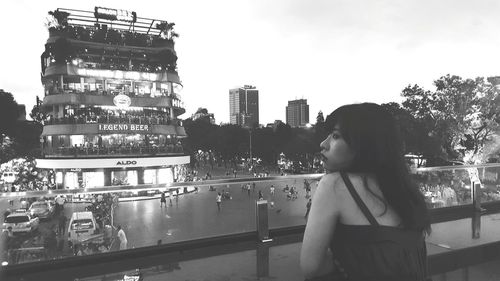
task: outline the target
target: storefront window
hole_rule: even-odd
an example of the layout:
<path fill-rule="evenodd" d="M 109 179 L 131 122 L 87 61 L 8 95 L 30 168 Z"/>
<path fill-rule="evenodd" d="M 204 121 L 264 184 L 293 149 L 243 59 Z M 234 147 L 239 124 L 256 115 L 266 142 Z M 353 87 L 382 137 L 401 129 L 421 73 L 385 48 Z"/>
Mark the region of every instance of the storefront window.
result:
<path fill-rule="evenodd" d="M 158 169 L 158 184 L 168 183 L 172 183 L 173 181 L 173 175 L 172 168 L 160 168 L 162 169 Z"/>
<path fill-rule="evenodd" d="M 144 184 L 157 184 L 157 170 L 153 169 L 148 169 L 144 170 Z"/>
<path fill-rule="evenodd" d="M 104 86 L 103 80 L 98 80 L 94 78 L 85 78 L 84 81 L 84 87 L 85 91 L 89 91 L 94 92 L 99 91 L 99 92 L 103 90 Z"/>
<path fill-rule="evenodd" d="M 124 171 L 112 171 L 111 175 L 112 181 L 112 185 L 128 185 L 129 183 L 128 174 L 127 176 L 127 171 L 123 170 Z"/>
<path fill-rule="evenodd" d="M 151 94 L 152 87 L 152 83 L 146 82 L 138 82 L 136 83 L 135 84 L 135 93 L 139 95 L 143 95 L 147 94 L 147 95 Z"/>
<path fill-rule="evenodd" d="M 78 174 L 75 172 L 66 172 L 65 175 L 65 188 L 74 189 L 79 188 L 78 181 Z"/>
<path fill-rule="evenodd" d="M 107 83 L 107 91 L 113 94 L 128 93 L 131 87 L 131 81 L 121 80 L 108 80 Z"/>
<path fill-rule="evenodd" d="M 179 95 L 182 89 L 182 85 L 176 83 L 172 83 L 173 85 L 173 90 L 174 94 L 178 95 L 178 93 Z"/>
<path fill-rule="evenodd" d="M 83 91 L 81 84 L 80 77 L 64 77 L 63 80 L 63 86 L 65 90 L 67 90 L 81 92 Z"/>
<path fill-rule="evenodd" d="M 46 95 L 57 94 L 58 92 L 58 84 L 59 84 L 57 79 L 48 79 L 44 81 L 45 96 Z"/>
<path fill-rule="evenodd" d="M 131 185 L 136 186 L 138 183 L 138 174 L 136 170 L 131 170 L 127 171 L 128 184 Z"/>
<path fill-rule="evenodd" d="M 70 146 L 74 147 L 72 146 L 76 145 L 79 146 L 84 144 L 84 136 L 82 135 L 71 135 L 70 138 Z"/>
<path fill-rule="evenodd" d="M 56 172 L 56 184 L 62 184 L 63 182 L 63 173 L 61 172 Z"/>
<path fill-rule="evenodd" d="M 104 186 L 104 173 L 102 172 L 83 172 L 83 182 L 85 187 L 100 187 Z"/>

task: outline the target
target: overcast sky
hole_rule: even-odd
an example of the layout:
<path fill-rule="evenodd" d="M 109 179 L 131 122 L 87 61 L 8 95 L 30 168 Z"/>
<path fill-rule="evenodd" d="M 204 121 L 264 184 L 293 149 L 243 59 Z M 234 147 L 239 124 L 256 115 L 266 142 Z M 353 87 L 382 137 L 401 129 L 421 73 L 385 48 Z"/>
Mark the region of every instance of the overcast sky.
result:
<path fill-rule="evenodd" d="M 314 121 L 319 110 L 327 114 L 337 107 L 348 103 L 370 101 L 380 103 L 392 101 L 399 102 L 401 90 L 409 84 L 418 84 L 432 91 L 432 81 L 449 73 L 468 78 L 500 75 L 500 1 L 488 0 L 465 1 L 461 0 L 410 0 L 365 1 L 357 0 L 235 0 L 221 1 L 217 0 L 121 1 L 63 1 L 49 0 L 39 1 L 5 0 L 1 2 L 3 14 L 0 18 L 1 45 L 0 89 L 13 93 L 18 103 L 26 104 L 28 113 L 34 104 L 36 95 L 43 96 L 40 78 L 40 58 L 48 34 L 45 25 L 48 10 L 59 8 L 91 10 L 96 6 L 132 10 L 140 17 L 160 19 L 176 23 L 175 29 L 180 35 L 176 42 L 179 75 L 184 85 L 182 94 L 187 112 L 180 118 L 187 118 L 199 107 L 204 107 L 215 114 L 217 123 L 229 121 L 229 88 L 247 84 L 254 85 L 259 89 L 260 107 L 260 123 L 265 124 L 278 119 L 284 120 L 287 101 L 297 98 L 306 98 L 310 106 L 310 121 Z"/>

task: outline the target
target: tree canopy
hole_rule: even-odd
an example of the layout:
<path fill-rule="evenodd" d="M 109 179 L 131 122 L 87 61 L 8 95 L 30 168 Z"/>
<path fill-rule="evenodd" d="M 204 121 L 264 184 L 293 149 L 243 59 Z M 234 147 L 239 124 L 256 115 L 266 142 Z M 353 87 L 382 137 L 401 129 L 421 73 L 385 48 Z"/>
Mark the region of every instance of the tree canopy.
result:
<path fill-rule="evenodd" d="M 0 140 L 2 140 L 4 136 L 12 136 L 15 132 L 16 122 L 19 116 L 18 104 L 11 93 L 0 90 Z"/>
<path fill-rule="evenodd" d="M 440 147 L 440 154 L 450 160 L 461 160 L 467 163 L 484 162 L 489 155 L 494 152 L 488 146 L 500 129 L 500 100 L 499 91 L 496 84 L 492 83 L 494 80 L 481 77 L 474 79 L 466 79 L 453 75 L 446 75 L 434 81 L 435 91 L 425 90 L 417 85 L 407 87 L 401 92 L 404 99 L 403 106 L 415 119 L 418 123 L 422 133 L 427 133 L 431 140 Z"/>

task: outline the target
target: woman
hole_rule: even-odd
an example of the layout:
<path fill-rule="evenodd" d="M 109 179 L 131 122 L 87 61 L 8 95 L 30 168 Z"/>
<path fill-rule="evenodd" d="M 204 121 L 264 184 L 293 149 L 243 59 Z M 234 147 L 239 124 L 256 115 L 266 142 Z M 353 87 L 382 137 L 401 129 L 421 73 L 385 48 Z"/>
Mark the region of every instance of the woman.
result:
<path fill-rule="evenodd" d="M 302 270 L 306 278 L 314 278 L 331 274 L 331 280 L 426 280 L 427 265 L 424 235 L 430 233 L 430 222 L 423 195 L 411 181 L 404 159 L 402 145 L 394 118 L 379 105 L 367 103 L 342 106 L 327 117 L 325 124 L 329 135 L 321 144 L 323 165 L 327 172 L 319 183 L 312 205 L 304 236 L 300 260 Z"/>

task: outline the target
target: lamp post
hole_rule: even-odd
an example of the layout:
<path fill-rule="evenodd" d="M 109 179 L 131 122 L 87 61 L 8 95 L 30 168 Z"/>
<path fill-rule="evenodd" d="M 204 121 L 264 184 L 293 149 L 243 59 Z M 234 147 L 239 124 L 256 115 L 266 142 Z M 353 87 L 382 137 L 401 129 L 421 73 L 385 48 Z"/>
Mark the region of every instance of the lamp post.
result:
<path fill-rule="evenodd" d="M 253 164 L 252 147 L 252 128 L 249 128 L 249 148 L 250 160 L 250 164 L 253 168 Z"/>

